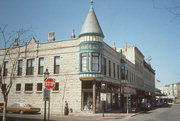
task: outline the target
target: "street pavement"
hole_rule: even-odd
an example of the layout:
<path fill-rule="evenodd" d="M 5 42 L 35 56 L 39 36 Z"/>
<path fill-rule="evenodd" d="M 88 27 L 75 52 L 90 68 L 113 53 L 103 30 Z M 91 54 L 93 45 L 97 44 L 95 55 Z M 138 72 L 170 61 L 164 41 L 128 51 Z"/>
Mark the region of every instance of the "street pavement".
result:
<path fill-rule="evenodd" d="M 51 121 L 180 121 L 180 105 L 174 105 L 171 107 L 165 107 L 159 108 L 149 111 L 144 111 L 137 113 L 128 113 L 130 114 L 122 113 L 105 113 L 105 115 L 106 116 L 102 117 L 102 113 L 93 114 L 85 113 L 75 114 L 71 114 L 67 116 L 61 115 L 51 115 L 50 120 Z M 39 114 L 34 115 L 30 114 L 8 114 L 8 121 L 43 121 L 43 115 Z M 1 113 L 0 116 L 2 115 Z M 1 121 L 1 117 L 0 119 Z"/>
<path fill-rule="evenodd" d="M 146 112 L 141 112 L 137 115 L 135 116 L 122 119 L 119 121 L 180 121 L 180 105 L 172 105 L 172 107 L 165 107 L 157 108 L 157 109 Z M 113 120 L 108 120 L 111 121 L 118 121 L 120 120 L 111 119 Z"/>

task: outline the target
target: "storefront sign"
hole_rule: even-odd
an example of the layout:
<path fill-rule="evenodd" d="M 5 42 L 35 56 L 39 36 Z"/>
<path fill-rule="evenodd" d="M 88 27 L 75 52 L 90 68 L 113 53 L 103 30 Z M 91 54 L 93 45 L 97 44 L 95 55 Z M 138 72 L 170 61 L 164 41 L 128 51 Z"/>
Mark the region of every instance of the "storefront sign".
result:
<path fill-rule="evenodd" d="M 101 101 L 106 101 L 106 93 L 101 93 L 100 95 L 101 99 L 100 97 Z"/>

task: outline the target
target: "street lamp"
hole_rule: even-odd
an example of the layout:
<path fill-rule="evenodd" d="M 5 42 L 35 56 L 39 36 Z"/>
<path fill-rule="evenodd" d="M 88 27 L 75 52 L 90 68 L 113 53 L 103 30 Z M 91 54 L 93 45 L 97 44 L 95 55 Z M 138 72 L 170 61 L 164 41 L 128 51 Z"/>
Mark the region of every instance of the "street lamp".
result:
<path fill-rule="evenodd" d="M 101 98 L 103 111 L 102 115 L 104 118 L 105 107 L 106 95 L 105 90 L 106 84 L 104 83 L 101 84 L 102 92 L 104 93 L 101 93 Z"/>
<path fill-rule="evenodd" d="M 47 71 L 49 70 L 47 68 L 44 73 L 44 82 L 48 77 L 49 79 L 49 74 L 51 74 Z M 44 121 L 46 121 L 46 98 L 44 101 Z M 48 119 L 49 121 L 49 116 L 50 112 L 49 114 L 50 109 L 49 111 L 50 105 L 50 101 L 47 102 L 49 102 L 48 105 Z M 46 91 L 50 91 L 45 89 L 44 90 L 44 94 L 45 92 Z"/>
<path fill-rule="evenodd" d="M 44 81 L 48 78 L 50 73 L 49 74 L 48 69 L 46 69 L 44 73 Z"/>

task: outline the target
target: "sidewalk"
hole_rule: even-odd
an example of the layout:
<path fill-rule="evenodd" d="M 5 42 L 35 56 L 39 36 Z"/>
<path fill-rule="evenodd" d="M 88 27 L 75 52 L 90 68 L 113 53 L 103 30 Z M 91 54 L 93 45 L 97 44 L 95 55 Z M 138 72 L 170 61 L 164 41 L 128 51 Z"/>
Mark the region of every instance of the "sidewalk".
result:
<path fill-rule="evenodd" d="M 127 113 L 129 114 L 125 113 L 104 113 L 104 117 L 103 118 L 102 113 L 98 113 L 94 114 L 90 113 L 72 113 L 67 116 L 63 115 L 54 115 L 52 116 L 59 117 L 66 117 L 76 119 L 85 119 L 89 120 L 87 119 L 92 120 L 92 119 L 94 120 L 109 119 L 120 119 L 128 117 L 131 117 L 137 115 L 137 113 Z"/>

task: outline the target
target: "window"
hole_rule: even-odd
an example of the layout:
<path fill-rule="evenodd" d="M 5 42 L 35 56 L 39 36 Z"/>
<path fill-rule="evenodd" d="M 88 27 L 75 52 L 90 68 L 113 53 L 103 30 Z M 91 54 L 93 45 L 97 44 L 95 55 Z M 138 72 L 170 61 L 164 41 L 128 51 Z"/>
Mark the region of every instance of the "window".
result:
<path fill-rule="evenodd" d="M 31 83 L 27 84 L 25 84 L 25 91 L 33 91 L 33 84 Z"/>
<path fill-rule="evenodd" d="M 17 74 L 18 76 L 22 76 L 22 70 L 23 64 L 23 60 L 18 60 L 18 67 Z"/>
<path fill-rule="evenodd" d="M 113 71 L 114 79 L 116 75 L 115 74 L 115 63 L 113 63 Z"/>
<path fill-rule="evenodd" d="M 34 59 L 28 59 L 27 62 L 27 66 L 26 75 L 34 75 Z"/>
<path fill-rule="evenodd" d="M 127 80 L 128 78 L 128 65 L 123 61 L 125 60 L 121 60 L 121 79 L 123 80 Z"/>
<path fill-rule="evenodd" d="M 38 73 L 40 75 L 42 75 L 44 70 L 44 58 L 39 58 Z"/>
<path fill-rule="evenodd" d="M 57 91 L 59 90 L 59 82 L 56 82 L 55 85 L 54 89 L 52 90 Z"/>
<path fill-rule="evenodd" d="M 81 56 L 81 71 L 83 72 L 87 71 L 87 53 L 82 53 Z"/>
<path fill-rule="evenodd" d="M 97 53 L 92 53 L 92 71 L 99 71 L 99 54 Z"/>
<path fill-rule="evenodd" d="M 7 76 L 8 70 L 8 61 L 5 61 L 4 63 L 3 76 Z"/>
<path fill-rule="evenodd" d="M 117 78 L 119 79 L 120 76 L 119 71 L 119 65 L 117 65 Z"/>
<path fill-rule="evenodd" d="M 104 58 L 104 75 L 106 75 L 106 58 Z"/>
<path fill-rule="evenodd" d="M 60 56 L 55 56 L 54 59 L 54 74 L 59 74 L 60 64 Z"/>
<path fill-rule="evenodd" d="M 42 83 L 37 83 L 37 91 L 42 91 Z"/>
<path fill-rule="evenodd" d="M 16 91 L 21 91 L 21 84 L 16 84 Z"/>
<path fill-rule="evenodd" d="M 111 61 L 109 59 L 109 76 L 111 76 Z"/>

